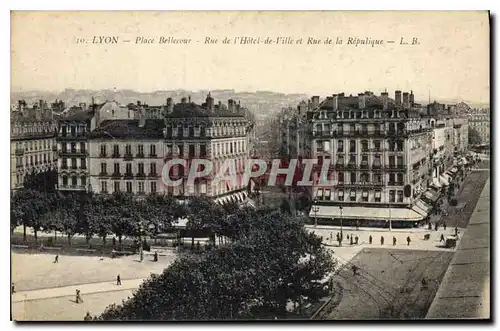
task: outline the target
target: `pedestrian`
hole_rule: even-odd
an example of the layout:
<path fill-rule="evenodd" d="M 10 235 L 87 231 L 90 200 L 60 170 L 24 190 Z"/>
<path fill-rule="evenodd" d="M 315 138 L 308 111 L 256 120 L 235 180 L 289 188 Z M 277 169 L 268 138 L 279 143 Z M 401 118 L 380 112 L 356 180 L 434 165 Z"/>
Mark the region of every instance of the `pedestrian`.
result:
<path fill-rule="evenodd" d="M 112 241 L 113 248 L 115 248 L 116 244 L 116 238 L 114 237 L 113 236 Z"/>
<path fill-rule="evenodd" d="M 82 302 L 83 304 L 83 301 L 80 294 L 80 290 L 78 288 L 76 291 L 76 300 L 75 300 L 77 304 Z"/>
<path fill-rule="evenodd" d="M 155 251 L 154 256 L 154 262 L 158 262 L 158 253 L 159 252 Z"/>
<path fill-rule="evenodd" d="M 59 255 L 58 254 L 55 256 L 54 263 L 58 263 L 59 261 Z"/>
<path fill-rule="evenodd" d="M 445 240 L 444 236 L 442 233 L 440 237 L 440 242 L 446 241 Z"/>
<path fill-rule="evenodd" d="M 349 240 L 349 235 L 346 236 L 347 240 Z"/>
<path fill-rule="evenodd" d="M 353 272 L 353 276 L 354 276 L 358 275 L 357 270 L 358 272 L 358 267 L 354 265 L 353 264 L 351 268 Z"/>
<path fill-rule="evenodd" d="M 411 239 L 409 235 L 407 238 L 407 246 L 409 246 L 411 241 Z"/>
<path fill-rule="evenodd" d="M 446 230 L 446 222 L 444 222 L 443 225 L 444 230 Z"/>
<path fill-rule="evenodd" d="M 350 245 L 353 245 L 353 238 L 351 234 L 350 241 Z"/>
<path fill-rule="evenodd" d="M 355 245 L 358 245 L 359 239 L 357 235 L 355 238 Z"/>
<path fill-rule="evenodd" d="M 424 289 L 427 289 L 428 286 L 427 285 L 428 283 L 426 277 L 423 277 L 421 281 L 422 285 L 423 290 Z"/>
<path fill-rule="evenodd" d="M 382 235 L 380 240 L 381 244 L 382 246 L 384 243 L 384 238 Z"/>
<path fill-rule="evenodd" d="M 11 285 L 11 292 L 12 294 L 17 292 L 15 290 L 15 285 L 13 282 Z"/>
<path fill-rule="evenodd" d="M 393 237 L 393 246 L 395 246 L 397 241 L 396 237 L 394 235 Z"/>
<path fill-rule="evenodd" d="M 92 319 L 92 318 L 89 311 L 87 311 L 87 313 L 85 317 L 84 316 L 84 321 L 91 321 Z"/>
<path fill-rule="evenodd" d="M 372 244 L 373 239 L 371 234 L 369 237 L 369 244 Z"/>
<path fill-rule="evenodd" d="M 428 225 L 428 230 L 432 230 L 432 225 L 430 221 Z"/>
<path fill-rule="evenodd" d="M 435 231 L 439 231 L 438 230 L 439 227 L 437 221 L 435 224 Z"/>
<path fill-rule="evenodd" d="M 116 278 L 117 284 L 118 285 L 122 285 L 121 280 L 120 274 L 118 274 Z"/>
<path fill-rule="evenodd" d="M 459 228 L 455 227 L 455 236 L 458 236 L 458 229 Z"/>

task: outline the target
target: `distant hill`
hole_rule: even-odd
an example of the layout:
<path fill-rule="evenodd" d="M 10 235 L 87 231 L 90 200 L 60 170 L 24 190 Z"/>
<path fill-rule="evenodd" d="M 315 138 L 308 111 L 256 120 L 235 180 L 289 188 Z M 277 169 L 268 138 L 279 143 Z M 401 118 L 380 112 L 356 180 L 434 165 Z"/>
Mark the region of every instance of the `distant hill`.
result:
<path fill-rule="evenodd" d="M 164 105 L 168 97 L 172 97 L 175 102 L 180 102 L 181 97 L 190 97 L 193 102 L 200 103 L 204 102 L 209 90 L 195 91 L 180 90 L 158 91 L 143 93 L 132 90 L 86 90 L 66 89 L 61 92 L 28 91 L 16 92 L 11 92 L 11 105 L 16 105 L 18 100 L 25 100 L 29 105 L 41 99 L 46 100 L 49 104 L 57 99 L 64 101 L 67 106 L 77 105 L 82 102 L 90 104 L 93 96 L 96 102 L 117 101 L 124 104 L 140 102 L 153 106 Z M 237 92 L 231 89 L 210 90 L 210 92 L 216 103 L 220 102 L 227 104 L 228 99 L 233 99 L 256 114 L 259 117 L 264 117 L 289 106 L 295 107 L 300 101 L 309 99 L 306 94 L 286 94 L 267 91 L 247 92 Z"/>

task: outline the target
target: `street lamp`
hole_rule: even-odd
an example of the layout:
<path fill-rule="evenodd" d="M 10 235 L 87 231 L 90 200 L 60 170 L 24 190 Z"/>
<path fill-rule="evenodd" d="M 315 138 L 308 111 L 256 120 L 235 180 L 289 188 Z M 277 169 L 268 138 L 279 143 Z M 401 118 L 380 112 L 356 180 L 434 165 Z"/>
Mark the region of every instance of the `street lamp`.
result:
<path fill-rule="evenodd" d="M 389 231 L 392 231 L 392 224 L 391 205 L 390 200 L 389 202 Z"/>
<path fill-rule="evenodd" d="M 320 207 L 316 206 L 317 200 L 314 200 L 313 203 L 312 211 L 313 211 L 315 216 L 314 217 L 315 222 L 314 226 L 316 229 L 317 225 L 317 212 L 319 212 L 319 208 Z"/>
<path fill-rule="evenodd" d="M 342 246 L 343 234 L 343 207 L 341 206 L 339 207 L 340 213 L 340 240 L 341 238 L 340 242 L 340 246 Z"/>

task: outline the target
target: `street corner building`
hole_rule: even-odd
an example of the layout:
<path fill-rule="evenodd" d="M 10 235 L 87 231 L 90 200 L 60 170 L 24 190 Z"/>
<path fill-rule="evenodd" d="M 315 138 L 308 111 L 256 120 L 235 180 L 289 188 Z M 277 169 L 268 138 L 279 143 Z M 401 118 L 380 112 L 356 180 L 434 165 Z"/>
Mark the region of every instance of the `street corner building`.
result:
<path fill-rule="evenodd" d="M 453 108 L 435 102 L 426 106 L 415 103 L 413 92 L 398 91 L 394 92 L 394 98 L 390 98 L 388 92 L 382 92 L 380 97 L 369 91 L 356 95 L 334 94 L 321 101 L 315 95 L 309 102 L 307 116 L 312 131 L 311 142 L 311 155 L 319 161 L 313 170 L 312 206 L 309 216 L 321 224 L 376 227 L 415 227 L 425 223 L 438 206 L 440 197 L 465 167 L 468 162 L 462 156 L 467 150 L 467 118 L 456 114 Z M 328 186 L 319 179 L 322 172 L 327 174 Z M 322 168 L 327 163 L 327 169 Z"/>

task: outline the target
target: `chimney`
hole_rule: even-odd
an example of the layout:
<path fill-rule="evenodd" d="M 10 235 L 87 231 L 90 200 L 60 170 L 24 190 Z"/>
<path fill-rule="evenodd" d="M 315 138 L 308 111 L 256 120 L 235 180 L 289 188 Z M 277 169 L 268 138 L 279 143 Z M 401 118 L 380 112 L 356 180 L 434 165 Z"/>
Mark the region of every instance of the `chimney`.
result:
<path fill-rule="evenodd" d="M 308 105 L 307 103 L 308 110 L 312 110 L 312 105 L 311 100 L 308 100 Z"/>
<path fill-rule="evenodd" d="M 214 99 L 211 97 L 211 93 L 209 92 L 206 99 L 206 106 L 208 110 L 212 111 L 214 107 Z"/>
<path fill-rule="evenodd" d="M 44 109 L 44 104 L 43 100 L 39 100 L 39 106 L 41 111 L 45 110 Z"/>
<path fill-rule="evenodd" d="M 233 99 L 229 99 L 228 102 L 228 109 L 230 112 L 234 112 L 234 101 Z"/>
<path fill-rule="evenodd" d="M 404 92 L 403 95 L 403 107 L 405 108 L 409 108 L 409 94 L 408 92 Z"/>
<path fill-rule="evenodd" d="M 333 94 L 332 96 L 333 106 L 333 110 L 338 110 L 339 96 L 337 94 Z"/>
<path fill-rule="evenodd" d="M 241 109 L 240 101 L 238 101 L 238 104 L 236 106 L 236 112 L 239 113 Z"/>
<path fill-rule="evenodd" d="M 191 97 L 189 94 L 188 98 L 188 102 L 191 103 Z"/>
<path fill-rule="evenodd" d="M 410 98 L 409 103 L 410 101 L 410 105 L 412 108 L 415 102 L 414 101 L 414 95 L 412 90 L 411 90 L 409 98 Z"/>
<path fill-rule="evenodd" d="M 315 109 L 319 106 L 319 96 L 313 96 L 312 99 L 312 108 Z"/>
<path fill-rule="evenodd" d="M 167 114 L 171 114 L 173 111 L 173 100 L 170 96 L 168 99 L 167 97 Z"/>
<path fill-rule="evenodd" d="M 381 97 L 383 105 L 383 109 L 387 109 L 388 105 L 388 93 L 386 92 L 382 92 L 381 95 Z"/>
<path fill-rule="evenodd" d="M 363 109 L 366 108 L 366 95 L 362 93 L 359 93 L 358 96 L 358 107 L 359 109 Z"/>
<path fill-rule="evenodd" d="M 396 105 L 401 105 L 401 92 L 400 90 L 396 90 L 395 93 L 395 101 Z"/>
<path fill-rule="evenodd" d="M 187 101 L 186 97 L 182 97 L 181 100 L 181 104 L 186 104 Z"/>

